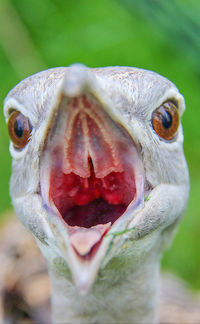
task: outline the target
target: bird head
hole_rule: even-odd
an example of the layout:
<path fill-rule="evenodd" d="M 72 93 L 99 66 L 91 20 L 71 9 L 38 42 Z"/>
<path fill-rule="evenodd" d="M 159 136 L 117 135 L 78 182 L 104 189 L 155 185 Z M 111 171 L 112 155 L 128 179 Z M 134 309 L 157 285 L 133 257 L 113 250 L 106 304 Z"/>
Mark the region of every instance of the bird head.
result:
<path fill-rule="evenodd" d="M 35 237 L 43 253 L 52 267 L 62 263 L 67 274 L 67 266 L 71 271 L 73 280 L 80 293 L 86 294 L 93 284 L 100 269 L 104 269 L 112 259 L 121 258 L 126 254 L 136 264 L 156 249 L 159 254 L 169 240 L 185 209 L 187 201 L 189 184 L 187 167 L 182 149 L 183 137 L 180 118 L 185 108 L 183 97 L 172 82 L 153 72 L 136 68 L 122 67 L 113 67 L 90 69 L 78 63 L 67 68 L 55 68 L 38 73 L 25 79 L 9 92 L 5 100 L 4 110 L 10 136 L 10 152 L 12 156 L 12 174 L 10 184 L 10 192 L 13 205 L 18 216 Z"/>

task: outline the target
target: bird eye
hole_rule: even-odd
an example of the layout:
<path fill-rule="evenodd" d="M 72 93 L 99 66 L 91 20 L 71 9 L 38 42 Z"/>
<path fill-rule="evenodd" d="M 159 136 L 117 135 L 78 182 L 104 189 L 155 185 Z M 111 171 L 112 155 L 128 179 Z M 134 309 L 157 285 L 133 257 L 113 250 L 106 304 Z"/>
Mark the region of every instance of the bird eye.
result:
<path fill-rule="evenodd" d="M 178 111 L 174 103 L 170 102 L 165 102 L 167 103 L 164 103 L 153 112 L 152 117 L 152 124 L 155 131 L 158 135 L 160 137 L 166 140 L 172 140 L 174 137 L 177 131 L 179 124 L 179 116 Z"/>
<path fill-rule="evenodd" d="M 29 141 L 32 128 L 32 127 L 28 119 L 22 114 L 18 111 L 13 111 L 10 116 L 8 122 L 8 129 L 9 135 L 13 143 L 16 148 L 21 149 L 25 147 L 25 146 L 28 142 Z"/>

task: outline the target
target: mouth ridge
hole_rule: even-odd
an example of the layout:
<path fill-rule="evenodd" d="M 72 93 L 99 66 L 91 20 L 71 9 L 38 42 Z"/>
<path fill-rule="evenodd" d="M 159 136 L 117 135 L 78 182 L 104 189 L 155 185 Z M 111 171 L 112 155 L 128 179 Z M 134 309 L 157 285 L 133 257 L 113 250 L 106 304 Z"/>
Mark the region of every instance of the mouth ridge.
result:
<path fill-rule="evenodd" d="M 55 126 L 54 130 L 59 128 L 63 131 L 57 131 L 55 136 L 48 140 L 44 152 L 43 164 L 41 170 L 41 188 L 43 200 L 62 220 L 68 231 L 70 243 L 78 257 L 85 260 L 91 259 L 99 248 L 104 237 L 115 223 L 126 216 L 128 210 L 132 207 L 136 206 L 138 201 L 144 198 L 144 172 L 140 154 L 139 154 L 135 144 L 130 136 L 125 130 L 118 127 L 93 98 L 85 95 L 74 99 L 67 103 L 67 110 L 65 102 L 64 114 L 66 118 L 59 119 L 59 125 Z M 105 154 L 105 168 L 102 169 L 102 158 Z M 49 181 L 42 181 L 45 175 Z M 95 137 L 96 144 L 90 140 Z M 70 120 L 74 120 L 70 128 Z M 102 120 L 106 121 L 102 127 Z M 101 149 L 101 155 L 97 149 Z M 86 120 L 86 126 L 83 125 Z"/>

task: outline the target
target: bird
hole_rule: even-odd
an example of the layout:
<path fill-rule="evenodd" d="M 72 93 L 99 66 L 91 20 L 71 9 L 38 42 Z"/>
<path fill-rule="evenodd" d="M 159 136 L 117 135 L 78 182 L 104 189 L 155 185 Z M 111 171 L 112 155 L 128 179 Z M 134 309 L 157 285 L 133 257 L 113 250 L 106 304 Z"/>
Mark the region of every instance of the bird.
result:
<path fill-rule="evenodd" d="M 42 253 L 46 257 L 51 286 L 51 323 L 158 323 L 159 282 L 160 274 L 159 268 L 161 256 L 172 240 L 186 208 L 189 192 L 189 174 L 183 150 L 183 133 L 181 123 L 181 117 L 185 109 L 184 98 L 173 83 L 164 77 L 154 72 L 138 68 L 122 67 L 89 68 L 82 64 L 74 64 L 68 67 L 53 68 L 35 74 L 22 81 L 9 92 L 4 102 L 4 112 L 10 137 L 10 151 L 12 158 L 12 171 L 10 183 L 10 194 L 15 211 L 21 221 L 33 235 Z"/>

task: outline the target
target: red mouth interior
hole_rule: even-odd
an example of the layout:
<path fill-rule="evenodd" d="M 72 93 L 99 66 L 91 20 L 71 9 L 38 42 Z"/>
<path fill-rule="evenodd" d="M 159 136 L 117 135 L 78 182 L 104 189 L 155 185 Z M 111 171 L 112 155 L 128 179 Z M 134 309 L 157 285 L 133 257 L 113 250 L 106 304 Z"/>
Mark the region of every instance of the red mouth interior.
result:
<path fill-rule="evenodd" d="M 68 174 L 64 174 L 59 168 L 53 168 L 51 172 L 50 185 L 50 196 L 59 212 L 66 223 L 71 226 L 76 226 L 88 228 L 100 224 L 105 224 L 111 222 L 112 224 L 124 213 L 127 207 L 134 198 L 136 190 L 133 172 L 130 172 L 128 167 L 122 172 L 112 172 L 102 178 L 96 178 L 91 158 L 88 161 L 90 168 L 90 176 L 86 178 L 81 177 L 72 172 Z"/>
<path fill-rule="evenodd" d="M 134 145 L 128 134 L 110 119 L 96 100 L 89 96 L 83 95 L 66 102 L 62 99 L 60 108 L 63 115 L 58 120 L 53 134 L 48 141 L 46 149 L 46 166 L 51 160 L 49 195 L 48 200 L 54 204 L 65 222 L 69 225 L 88 228 L 101 224 L 113 223 L 123 214 L 130 203 L 136 195 L 135 181 L 133 165 L 133 151 Z"/>

